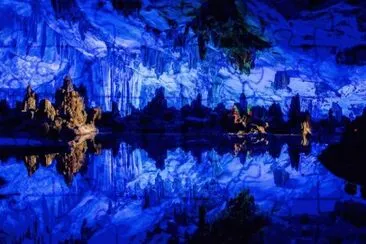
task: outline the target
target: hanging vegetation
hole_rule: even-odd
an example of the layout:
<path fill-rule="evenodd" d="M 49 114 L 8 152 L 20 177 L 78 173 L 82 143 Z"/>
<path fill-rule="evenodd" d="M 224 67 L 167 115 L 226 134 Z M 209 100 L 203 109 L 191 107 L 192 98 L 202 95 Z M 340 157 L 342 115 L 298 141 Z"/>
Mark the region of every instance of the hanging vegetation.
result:
<path fill-rule="evenodd" d="M 198 41 L 200 56 L 201 59 L 205 59 L 207 51 L 207 44 L 210 42 L 223 49 L 233 64 L 241 71 L 249 75 L 251 70 L 254 66 L 255 56 L 257 50 L 261 50 L 270 47 L 269 43 L 260 37 L 248 32 L 249 28 L 246 24 L 243 17 L 234 0 L 225 1 L 215 0 L 209 0 L 202 5 L 197 16 L 192 23 L 192 27 L 198 37 Z"/>

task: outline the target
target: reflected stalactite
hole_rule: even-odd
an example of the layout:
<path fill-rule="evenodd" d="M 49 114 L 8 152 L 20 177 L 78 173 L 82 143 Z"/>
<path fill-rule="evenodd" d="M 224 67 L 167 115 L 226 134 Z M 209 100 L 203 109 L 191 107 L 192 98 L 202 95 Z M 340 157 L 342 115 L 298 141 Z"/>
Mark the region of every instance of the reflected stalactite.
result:
<path fill-rule="evenodd" d="M 40 157 L 40 161 L 42 165 L 46 166 L 50 166 L 55 158 L 57 154 L 55 153 L 51 154 L 47 154 L 42 157 Z"/>
<path fill-rule="evenodd" d="M 205 151 L 214 150 L 219 156 L 231 152 L 234 156 L 239 158 L 240 163 L 244 165 L 251 156 L 260 155 L 272 150 L 276 147 L 275 151 L 279 150 L 279 154 L 283 144 L 287 143 L 289 147 L 288 151 L 292 167 L 298 170 L 300 161 L 300 154 L 309 152 L 310 147 L 303 147 L 297 142 L 297 138 L 290 137 L 278 138 L 275 140 L 271 137 L 261 140 L 257 138 L 239 137 L 233 137 L 229 136 L 221 137 L 217 136 L 205 137 L 195 140 L 189 137 L 170 137 L 152 135 L 141 137 L 136 137 L 136 135 L 122 139 L 123 143 L 119 140 L 112 143 L 109 141 L 105 142 L 102 135 L 94 139 L 94 135 L 86 135 L 69 142 L 70 150 L 66 152 L 43 154 L 39 154 L 35 157 L 30 155 L 25 158 L 25 163 L 31 175 L 37 169 L 36 165 L 39 163 L 44 166 L 48 166 L 52 164 L 53 160 L 56 160 L 59 173 L 63 175 L 68 184 L 72 183 L 74 175 L 87 166 L 87 162 L 90 157 L 86 155 L 89 153 L 107 155 L 100 152 L 104 149 L 118 148 L 117 152 L 112 156 L 112 151 L 105 159 L 111 159 L 109 167 L 117 167 L 121 169 L 118 173 L 123 179 L 120 183 L 129 181 L 141 173 L 143 168 L 142 163 L 145 156 L 149 157 L 155 161 L 155 167 L 158 169 L 164 168 L 166 160 L 168 156 L 168 151 L 176 148 L 180 148 L 184 151 L 191 153 L 198 163 L 205 158 Z M 142 151 L 134 149 L 141 149 L 146 151 L 146 154 Z M 154 143 L 159 140 L 159 143 Z"/>
<path fill-rule="evenodd" d="M 24 156 L 24 162 L 26 166 L 28 173 L 29 176 L 33 175 L 38 168 L 38 157 L 39 156 L 35 155 Z"/>
<path fill-rule="evenodd" d="M 85 165 L 85 154 L 87 150 L 87 143 L 86 141 L 82 141 L 80 142 L 73 142 L 69 153 L 63 153 L 61 154 L 56 158 L 57 162 L 57 167 L 60 172 L 64 175 L 65 179 L 65 180 L 69 185 L 72 181 L 75 173 L 76 174 L 80 170 L 83 165 Z"/>
<path fill-rule="evenodd" d="M 116 157 L 114 157 L 114 162 L 120 167 L 120 171 L 118 173 L 122 175 L 125 180 L 125 181 L 129 181 L 133 179 L 135 177 L 142 172 L 142 167 L 141 163 L 142 159 L 141 152 L 137 150 L 134 150 L 130 145 L 123 143 L 121 143 L 119 147 L 119 151 Z"/>
<path fill-rule="evenodd" d="M 291 166 L 297 170 L 299 169 L 300 159 L 300 150 L 298 148 L 291 146 L 291 147 L 289 146 L 288 152 L 290 160 Z"/>
<path fill-rule="evenodd" d="M 24 163 L 26 166 L 28 173 L 29 176 L 31 176 L 35 173 L 39 166 L 39 164 L 40 164 L 47 167 L 48 166 L 50 166 L 57 155 L 57 153 L 52 153 L 50 154 L 46 154 L 32 155 L 28 155 L 24 156 Z"/>
<path fill-rule="evenodd" d="M 302 139 L 301 143 L 303 146 L 307 146 L 309 145 L 309 141 L 308 138 L 312 133 L 311 129 L 310 116 L 311 115 L 307 114 L 305 119 L 301 124 L 302 135 Z"/>

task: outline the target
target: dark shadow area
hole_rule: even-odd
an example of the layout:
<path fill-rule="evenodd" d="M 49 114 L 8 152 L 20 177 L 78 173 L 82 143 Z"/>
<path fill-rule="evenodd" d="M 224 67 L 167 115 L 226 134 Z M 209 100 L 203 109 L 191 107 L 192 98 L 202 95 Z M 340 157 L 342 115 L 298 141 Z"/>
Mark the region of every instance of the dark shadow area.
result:
<path fill-rule="evenodd" d="M 218 0 L 209 0 L 200 7 L 195 19 L 192 21 L 191 26 L 198 37 L 199 54 L 201 59 L 205 59 L 207 52 L 207 45 L 210 40 L 217 46 L 223 49 L 227 53 L 230 60 L 240 71 L 249 74 L 251 69 L 254 68 L 256 52 L 258 50 L 262 50 L 271 46 L 271 44 L 262 37 L 254 34 L 248 30 L 244 20 L 244 17 L 246 9 L 240 3 L 233 0 L 225 1 L 225 2 Z"/>
<path fill-rule="evenodd" d="M 142 7 L 142 1 L 140 0 L 111 0 L 113 8 L 122 13 L 126 16 L 135 12 L 139 12 Z M 103 4 L 103 1 L 101 0 L 99 2 L 99 4 Z"/>
<path fill-rule="evenodd" d="M 347 125 L 345 130 L 339 143 L 329 145 L 327 149 L 323 151 L 319 158 L 320 161 L 334 174 L 345 179 L 350 182 L 361 185 L 366 185 L 366 178 L 363 176 L 366 169 L 365 150 L 366 146 L 366 110 L 364 110 L 363 114 Z"/>
<path fill-rule="evenodd" d="M 121 134 L 101 134 L 96 137 L 96 143 L 101 144 L 103 149 L 112 149 L 117 155 L 118 151 L 118 145 L 121 143 L 127 143 L 133 149 L 141 149 L 147 152 L 149 157 L 155 161 L 158 168 L 163 169 L 165 160 L 169 151 L 179 148 L 186 152 L 190 152 L 194 156 L 199 164 L 203 153 L 213 150 L 222 156 L 227 153 L 231 153 L 235 156 L 239 157 L 241 162 L 245 165 L 245 160 L 248 153 L 252 156 L 261 155 L 267 152 L 274 158 L 279 158 L 282 148 L 286 143 L 290 157 L 291 165 L 298 169 L 300 153 L 309 154 L 311 150 L 311 142 L 307 146 L 302 145 L 302 141 L 300 136 L 277 136 L 267 135 L 260 138 L 256 137 L 241 137 L 222 134 L 202 134 L 198 136 L 195 134 L 145 134 L 123 133 Z M 321 142 L 316 140 L 314 138 L 314 142 Z"/>
<path fill-rule="evenodd" d="M 68 143 L 68 146 L 50 147 L 15 147 L 17 148 L 10 147 L 6 149 L 2 148 L 0 151 L 0 158 L 2 162 L 7 162 L 10 158 L 14 158 L 18 161 L 22 162 L 23 161 L 27 169 L 28 176 L 32 176 L 40 166 L 47 167 L 56 162 L 56 167 L 59 173 L 63 175 L 67 184 L 71 184 L 75 174 L 82 171 L 87 167 L 87 154 L 99 154 L 102 146 L 94 142 L 94 135 L 89 136 L 76 138 Z"/>
<path fill-rule="evenodd" d="M 213 150 L 221 156 L 225 154 L 230 153 L 239 158 L 242 164 L 246 164 L 246 160 L 248 153 L 252 157 L 263 154 L 267 152 L 274 158 L 278 158 L 284 145 L 288 145 L 288 152 L 290 156 L 290 161 L 293 168 L 298 169 L 300 154 L 303 153 L 308 154 L 311 149 L 310 144 L 304 147 L 301 142 L 301 137 L 297 136 L 283 136 L 279 137 L 267 135 L 260 138 L 256 137 L 241 137 L 219 134 L 211 134 L 201 135 L 198 137 L 194 134 L 146 134 L 124 133 L 122 134 L 103 134 L 78 137 L 68 143 L 67 147 L 63 145 L 56 147 L 19 147 L 4 149 L 0 149 L 0 159 L 4 162 L 8 161 L 12 157 L 24 162 L 27 168 L 29 177 L 42 165 L 46 167 L 55 162 L 57 163 L 57 170 L 64 176 L 67 183 L 71 184 L 74 175 L 79 172 L 88 165 L 87 158 L 87 154 L 100 154 L 101 150 L 112 150 L 113 158 L 118 155 L 121 143 L 127 143 L 131 152 L 136 149 L 141 149 L 147 152 L 149 158 L 154 160 L 158 169 L 164 169 L 166 160 L 168 155 L 168 151 L 173 151 L 179 148 L 191 154 L 199 164 L 203 154 Z"/>
<path fill-rule="evenodd" d="M 269 224 L 269 219 L 258 213 L 254 198 L 248 191 L 243 191 L 236 197 L 228 201 L 226 207 L 222 212 L 219 218 L 210 223 L 206 222 L 206 211 L 204 206 L 201 206 L 199 213 L 198 230 L 192 235 L 194 236 L 188 238 L 188 243 L 247 243 L 250 241 L 259 241 L 252 237 L 265 226 Z"/>
<path fill-rule="evenodd" d="M 335 135 L 341 131 L 349 123 L 349 119 L 342 114 L 342 110 L 338 104 L 334 103 L 329 111 L 328 119 L 317 121 L 312 120 L 309 111 L 301 111 L 300 96 L 297 95 L 292 98 L 288 114 L 288 120 L 285 121 L 281 106 L 277 103 L 273 103 L 268 109 L 263 106 L 249 106 L 247 99 L 243 92 L 238 100 L 231 109 L 227 109 L 221 102 L 213 109 L 202 104 L 202 95 L 198 94 L 196 98 L 191 103 L 184 106 L 180 109 L 172 107 L 168 107 L 166 98 L 164 88 L 158 88 L 150 102 L 142 109 L 133 108 L 130 114 L 122 118 L 119 111 L 117 103 L 112 103 L 112 111 L 103 113 L 100 121 L 96 121 L 96 125 L 103 131 L 113 130 L 113 131 L 141 133 L 160 133 L 158 134 L 180 133 L 185 134 L 190 133 L 194 133 L 198 135 L 205 134 L 217 134 L 234 133 L 241 136 L 252 136 L 256 135 L 260 137 L 266 134 L 282 134 L 289 135 L 291 134 L 302 135 L 305 146 L 310 136 L 320 139 Z"/>

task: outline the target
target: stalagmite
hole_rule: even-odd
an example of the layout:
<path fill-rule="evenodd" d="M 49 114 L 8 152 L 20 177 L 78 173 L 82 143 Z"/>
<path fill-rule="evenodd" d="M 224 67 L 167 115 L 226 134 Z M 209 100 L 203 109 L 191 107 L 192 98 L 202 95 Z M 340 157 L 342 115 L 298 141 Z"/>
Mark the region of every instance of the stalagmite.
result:
<path fill-rule="evenodd" d="M 31 118 L 35 117 L 34 116 L 34 114 L 37 108 L 37 102 L 36 93 L 32 90 L 31 85 L 28 85 L 27 88 L 25 96 L 23 102 L 23 108 L 22 112 L 30 112 L 31 114 Z"/>
<path fill-rule="evenodd" d="M 54 121 L 54 120 L 56 116 L 56 111 L 52 104 L 48 99 L 41 100 L 39 108 L 37 112 L 37 117 L 41 119 L 49 120 L 50 121 Z"/>
<path fill-rule="evenodd" d="M 63 126 L 62 128 L 66 133 L 70 132 L 75 135 L 82 135 L 92 133 L 96 133 L 97 129 L 94 124 L 95 120 L 99 119 L 101 116 L 101 111 L 95 108 L 92 112 L 91 118 L 88 122 L 88 115 L 86 111 L 83 98 L 80 95 L 73 87 L 72 80 L 70 76 L 65 76 L 63 85 L 56 93 L 56 108 L 58 112 L 58 116 L 61 118 Z"/>

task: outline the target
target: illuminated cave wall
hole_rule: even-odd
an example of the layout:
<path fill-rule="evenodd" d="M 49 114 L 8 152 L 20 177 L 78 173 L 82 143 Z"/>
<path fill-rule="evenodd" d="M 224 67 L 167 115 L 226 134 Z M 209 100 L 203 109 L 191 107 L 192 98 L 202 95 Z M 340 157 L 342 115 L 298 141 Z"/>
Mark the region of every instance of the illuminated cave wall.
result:
<path fill-rule="evenodd" d="M 70 73 L 76 84 L 84 84 L 88 90 L 89 102 L 108 110 L 112 101 L 117 101 L 123 114 L 128 113 L 132 106 L 142 109 L 153 96 L 156 88 L 164 86 L 169 105 L 179 107 L 190 102 L 201 92 L 204 104 L 213 107 L 222 102 L 229 108 L 243 92 L 247 95 L 250 105 L 268 105 L 278 101 L 286 114 L 292 96 L 300 93 L 303 110 L 309 109 L 314 117 L 325 116 L 334 101 L 341 106 L 345 115 L 353 116 L 359 114 L 366 102 L 366 38 L 366 13 L 363 1 L 303 1 L 297 4 L 292 1 L 246 0 L 228 1 L 208 0 L 123 0 L 48 0 L 34 1 L 0 0 L 0 7 L 0 94 L 2 98 L 6 97 L 11 104 L 22 98 L 24 89 L 30 82 L 41 97 L 52 97 L 56 87 L 60 86 L 63 76 Z M 212 18 L 211 6 L 219 2 L 226 2 L 218 8 L 233 18 L 229 19 Z M 250 53 L 250 59 L 242 58 L 245 52 Z M 243 34 L 237 31 L 243 27 Z"/>

